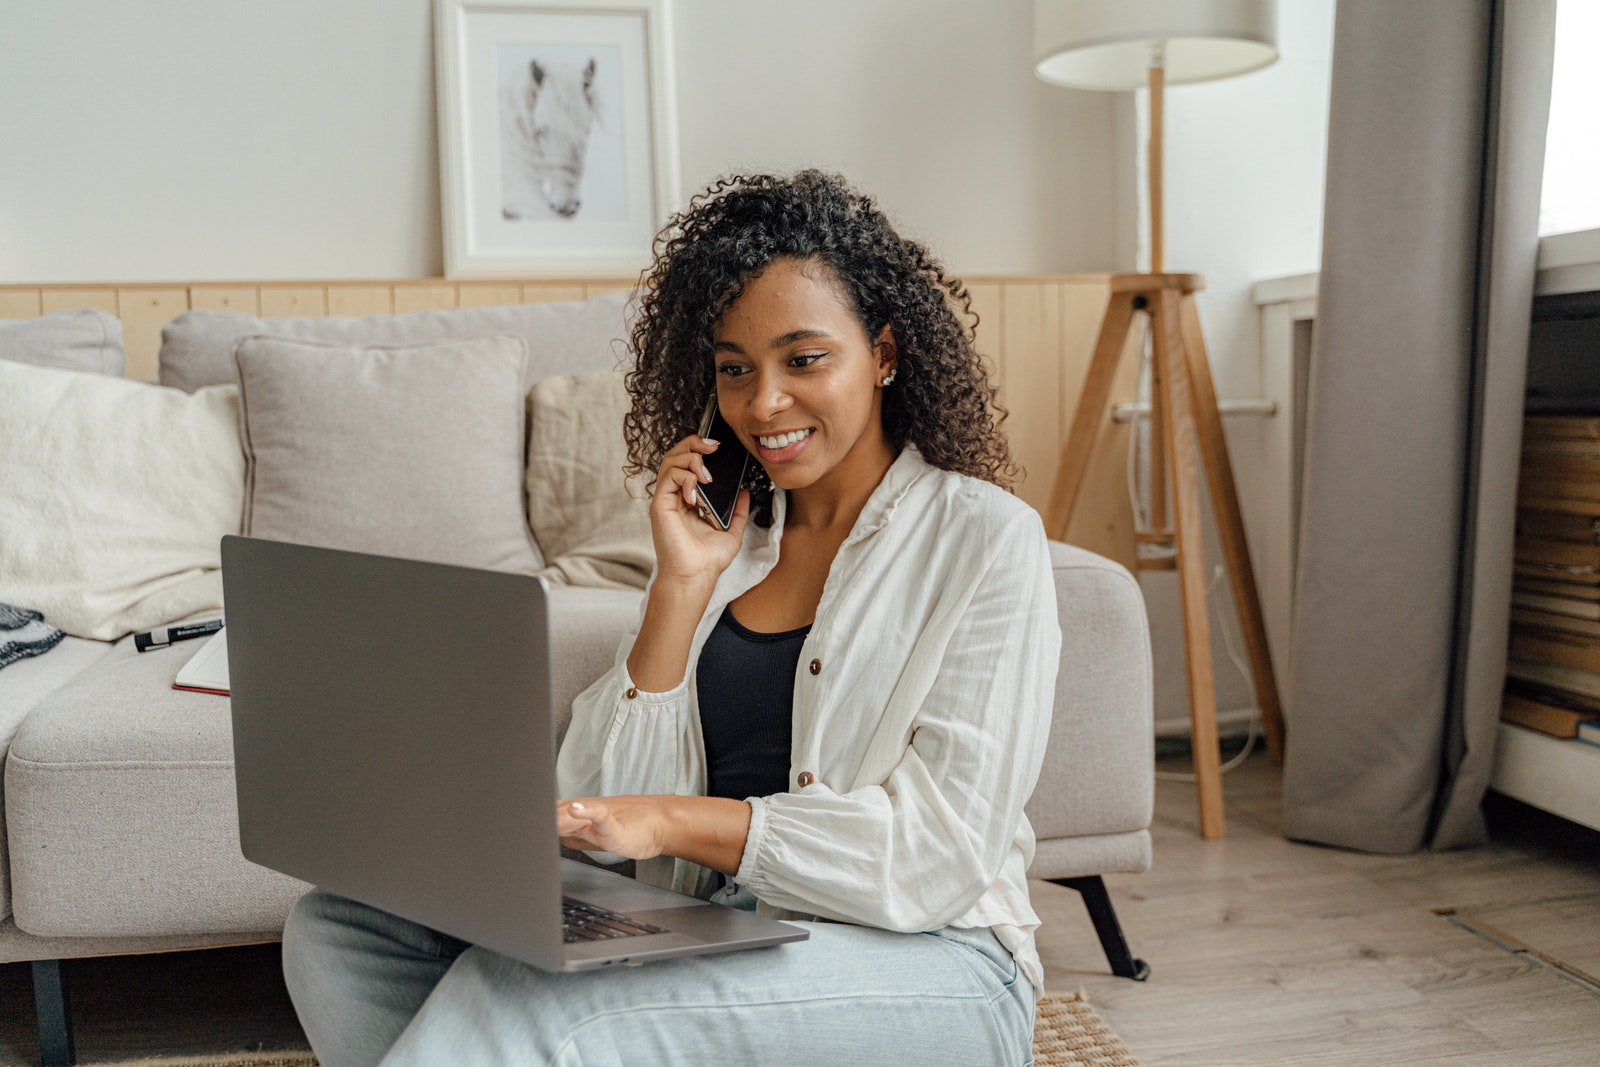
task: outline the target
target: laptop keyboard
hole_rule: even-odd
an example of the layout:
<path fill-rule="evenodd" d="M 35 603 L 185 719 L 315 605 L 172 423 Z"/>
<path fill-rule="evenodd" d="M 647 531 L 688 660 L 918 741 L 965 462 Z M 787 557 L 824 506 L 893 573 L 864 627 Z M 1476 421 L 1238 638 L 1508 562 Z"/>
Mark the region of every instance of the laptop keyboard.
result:
<path fill-rule="evenodd" d="M 567 897 L 563 897 L 563 939 L 565 943 L 572 943 L 665 933 L 665 929 L 637 921 L 626 916 Z"/>

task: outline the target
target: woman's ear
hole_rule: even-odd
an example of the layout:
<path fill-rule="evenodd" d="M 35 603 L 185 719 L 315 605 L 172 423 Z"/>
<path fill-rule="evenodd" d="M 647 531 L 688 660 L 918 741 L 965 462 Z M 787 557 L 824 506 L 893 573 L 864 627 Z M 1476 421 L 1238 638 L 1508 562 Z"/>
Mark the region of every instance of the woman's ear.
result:
<path fill-rule="evenodd" d="M 892 324 L 885 324 L 873 341 L 873 349 L 880 377 L 894 372 L 898 361 L 898 346 L 893 334 Z"/>

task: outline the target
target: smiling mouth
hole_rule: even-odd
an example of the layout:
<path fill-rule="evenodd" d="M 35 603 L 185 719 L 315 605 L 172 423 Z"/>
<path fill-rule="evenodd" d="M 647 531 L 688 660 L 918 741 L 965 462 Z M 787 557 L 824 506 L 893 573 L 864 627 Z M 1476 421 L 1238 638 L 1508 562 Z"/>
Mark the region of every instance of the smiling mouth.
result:
<path fill-rule="evenodd" d="M 758 459 L 771 471 L 774 467 L 783 465 L 796 460 L 808 450 L 810 441 L 815 433 L 814 427 L 804 430 L 774 435 L 763 435 L 756 438 Z"/>
<path fill-rule="evenodd" d="M 756 440 L 764 448 L 775 451 L 783 449 L 808 437 L 814 432 L 814 428 L 805 429 L 777 435 L 757 436 Z"/>

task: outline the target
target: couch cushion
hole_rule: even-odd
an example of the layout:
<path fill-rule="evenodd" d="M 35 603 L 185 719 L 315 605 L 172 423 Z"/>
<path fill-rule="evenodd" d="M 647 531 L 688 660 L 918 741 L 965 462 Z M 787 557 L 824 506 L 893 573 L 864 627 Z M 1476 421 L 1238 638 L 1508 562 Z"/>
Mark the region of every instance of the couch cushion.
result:
<path fill-rule="evenodd" d="M 1062 647 L 1051 732 L 1038 783 L 1025 811 L 1041 845 L 1049 839 L 1146 831 L 1153 814 L 1154 762 L 1152 673 L 1149 634 L 1143 598 L 1136 580 L 1120 565 L 1080 549 L 1052 542 L 1050 548 L 1062 635 Z"/>
<path fill-rule="evenodd" d="M 142 382 L 0 361 L 0 602 L 43 612 L 46 622 L 80 638 L 111 639 L 221 605 L 219 538 L 239 530 L 245 465 L 239 441 L 238 390 L 230 386 L 190 394 Z"/>
<path fill-rule="evenodd" d="M 243 529 L 252 536 L 498 570 L 530 572 L 542 563 L 527 527 L 523 507 L 524 394 L 520 384 L 526 356 L 522 340 L 508 336 L 403 348 L 342 348 L 264 337 L 244 339 L 237 348 L 247 463 Z"/>
<path fill-rule="evenodd" d="M 193 641 L 146 653 L 135 653 L 130 639 L 33 709 L 11 746 L 5 778 L 13 873 L 13 908 L 18 928 L 39 936 L 157 936 L 278 929 L 304 884 L 247 862 L 239 851 L 229 708 L 226 698 L 171 690 L 174 674 L 205 642 Z M 551 600 L 555 698 L 564 727 L 573 698 L 611 665 L 623 634 L 638 624 L 640 593 L 616 590 L 556 589 Z"/>
<path fill-rule="evenodd" d="M 391 347 L 448 342 L 488 336 L 518 336 L 526 343 L 529 357 L 524 374 L 524 394 L 533 383 L 548 376 L 617 367 L 624 352 L 626 293 L 617 292 L 582 301 L 441 310 L 364 317 L 264 318 L 196 310 L 178 315 L 163 328 L 159 362 L 160 383 L 187 390 L 238 381 L 233 356 L 237 343 L 246 337 L 264 335 L 332 345 Z"/>
<path fill-rule="evenodd" d="M 541 574 L 554 584 L 644 589 L 654 568 L 655 558 L 649 515 L 650 496 L 643 487 L 624 480 L 623 467 L 627 459 L 622 420 L 630 406 L 621 371 L 609 370 L 549 378 L 535 385 L 527 397 L 530 423 L 526 483 L 530 525 L 547 561 Z"/>
<path fill-rule="evenodd" d="M 19 661 L 0 671 L 0 921 L 11 914 L 10 869 L 5 818 L 3 779 L 3 756 L 24 720 L 37 704 L 106 654 L 113 647 L 108 643 L 67 637 L 48 653 Z"/>
<path fill-rule="evenodd" d="M 0 359 L 56 368 L 116 376 L 123 375 L 126 360 L 120 320 L 98 308 L 73 308 L 53 312 L 34 319 L 0 320 Z"/>

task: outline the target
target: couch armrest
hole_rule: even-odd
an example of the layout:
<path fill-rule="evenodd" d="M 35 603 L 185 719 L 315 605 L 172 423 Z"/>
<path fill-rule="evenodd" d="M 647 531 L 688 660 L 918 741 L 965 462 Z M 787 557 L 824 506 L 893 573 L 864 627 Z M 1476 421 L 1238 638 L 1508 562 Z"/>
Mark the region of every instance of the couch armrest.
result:
<path fill-rule="evenodd" d="M 572 701 L 613 665 L 621 639 L 639 623 L 643 591 L 562 586 L 551 589 L 550 604 L 552 686 L 558 744 L 570 721 Z"/>
<path fill-rule="evenodd" d="M 1062 635 L 1062 647 L 1051 733 L 1039 782 L 1025 810 L 1039 840 L 1138 832 L 1148 829 L 1153 813 L 1153 706 L 1151 649 L 1143 596 L 1135 578 L 1122 566 L 1081 549 L 1052 541 L 1050 548 Z"/>
<path fill-rule="evenodd" d="M 44 699 L 108 653 L 112 643 L 78 638 L 69 636 L 49 652 L 13 663 L 0 674 L 0 921 L 11 915 L 9 838 L 5 817 L 3 779 L 4 761 L 12 741 L 30 711 Z"/>

